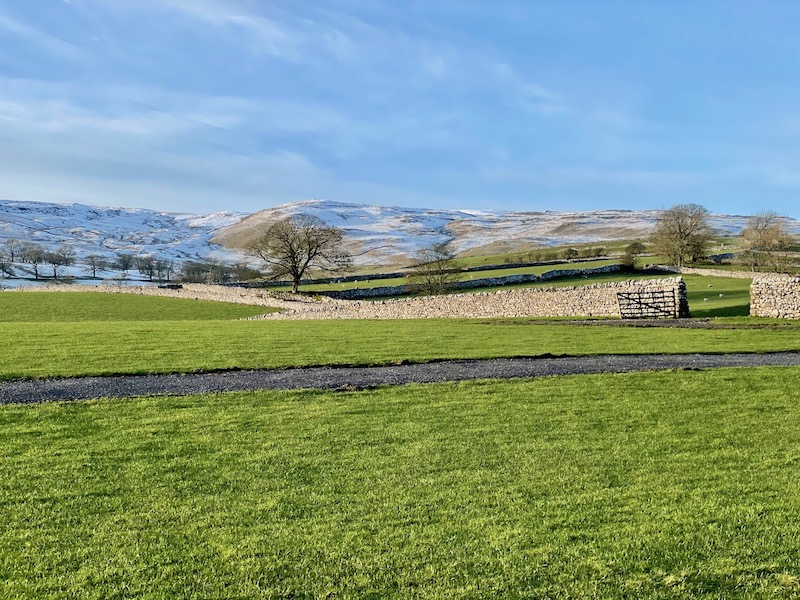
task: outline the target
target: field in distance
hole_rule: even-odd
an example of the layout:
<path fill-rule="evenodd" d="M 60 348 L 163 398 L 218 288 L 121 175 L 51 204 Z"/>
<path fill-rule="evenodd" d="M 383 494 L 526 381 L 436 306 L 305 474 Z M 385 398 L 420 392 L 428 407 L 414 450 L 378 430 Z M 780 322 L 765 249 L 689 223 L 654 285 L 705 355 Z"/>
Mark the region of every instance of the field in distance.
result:
<path fill-rule="evenodd" d="M 26 292 L 0 293 L 0 322 L 33 323 L 39 322 L 158 321 L 196 321 L 237 319 L 275 311 L 271 308 L 209 301 L 177 298 L 164 298 L 131 294 L 95 292 Z"/>

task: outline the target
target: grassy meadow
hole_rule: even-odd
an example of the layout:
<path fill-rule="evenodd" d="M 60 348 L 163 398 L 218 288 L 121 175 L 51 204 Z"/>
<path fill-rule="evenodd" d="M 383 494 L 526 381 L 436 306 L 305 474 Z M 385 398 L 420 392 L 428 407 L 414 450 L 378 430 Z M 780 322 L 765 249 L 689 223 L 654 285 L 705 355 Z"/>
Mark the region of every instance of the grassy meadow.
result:
<path fill-rule="evenodd" d="M 178 298 L 169 298 L 97 292 L 29 292 L 0 293 L 0 322 L 30 323 L 35 322 L 84 322 L 153 321 L 196 321 L 238 319 L 265 313 L 275 309 L 237 304 Z"/>
<path fill-rule="evenodd" d="M 340 321 L 129 321 L 0 323 L 0 336 L 8 342 L 0 356 L 0 379 L 205 371 L 241 368 L 278 368 L 311 365 L 364 365 L 466 358 L 471 359 L 522 356 L 712 352 L 759 352 L 800 350 L 800 329 L 795 325 L 782 325 L 772 329 L 699 329 L 581 326 L 566 321 L 543 324 L 531 319 L 429 319 L 393 321 L 344 320 Z"/>
<path fill-rule="evenodd" d="M 24 598 L 790 598 L 800 594 L 800 406 L 800 369 L 767 369 L 561 377 L 522 381 L 409 386 L 348 393 L 307 392 L 253 393 L 1 407 L 0 418 L 0 598 Z"/>
<path fill-rule="evenodd" d="M 585 376 L 391 387 L 355 392 L 261 392 L 0 407 L 0 598 L 776 598 L 800 596 L 800 401 L 800 368 L 765 368 Z M 263 308 L 113 293 L 0 293 L 0 379 L 345 364 L 380 364 L 453 358 L 644 353 L 800 351 L 800 325 L 740 317 L 714 319 L 719 329 L 640 328 L 528 319 L 442 319 L 395 321 L 240 321 Z M 748 281 L 686 277 L 693 309 L 701 302 L 710 315 L 740 312 Z"/>
<path fill-rule="evenodd" d="M 543 323 L 534 319 L 437 319 L 389 321 L 240 321 L 235 319 L 263 312 L 264 308 L 232 304 L 118 294 L 53 292 L 0 293 L 0 335 L 6 342 L 0 357 L 0 379 L 205 371 L 244 368 L 279 368 L 312 365 L 384 364 L 463 358 L 471 359 L 520 356 L 714 352 L 758 352 L 800 350 L 799 324 L 785 323 L 770 329 L 741 329 L 742 320 L 732 321 L 727 329 L 648 329 L 633 327 L 578 326 L 568 320 Z M 706 317 L 716 314 L 747 315 L 747 280 L 686 276 L 693 312 L 698 315 L 697 305 L 706 308 Z M 571 285 L 586 279 L 560 281 L 555 285 Z"/>
<path fill-rule="evenodd" d="M 501 277 L 524 274 L 534 274 L 539 275 L 556 270 L 596 268 L 619 263 L 618 259 L 608 259 L 604 260 L 578 261 L 567 263 L 539 265 L 523 267 L 506 268 L 502 266 L 484 271 L 460 273 L 457 278 L 458 282 L 473 279 L 477 279 Z M 299 286 L 299 291 L 304 292 L 333 291 L 371 288 L 389 286 L 404 286 L 412 282 L 408 277 L 397 277 L 384 279 L 372 279 L 363 281 L 317 284 L 307 284 Z M 281 285 L 272 286 L 268 289 L 284 290 L 290 287 L 289 282 Z"/>
<path fill-rule="evenodd" d="M 749 290 L 752 280 L 748 279 L 709 277 L 697 275 L 682 275 L 687 287 L 688 299 L 692 316 L 701 318 L 712 317 L 749 316 Z M 492 286 L 470 290 L 474 293 L 510 289 L 562 287 L 614 282 L 628 280 L 654 279 L 672 276 L 668 273 L 611 273 L 585 277 L 581 276 L 560 278 L 545 282 L 516 284 L 501 286 Z"/>

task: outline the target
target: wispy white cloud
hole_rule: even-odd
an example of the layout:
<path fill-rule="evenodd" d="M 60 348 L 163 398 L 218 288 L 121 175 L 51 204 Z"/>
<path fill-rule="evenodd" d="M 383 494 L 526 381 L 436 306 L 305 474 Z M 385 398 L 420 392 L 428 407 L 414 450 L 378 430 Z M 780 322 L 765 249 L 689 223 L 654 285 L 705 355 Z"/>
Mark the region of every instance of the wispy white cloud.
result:
<path fill-rule="evenodd" d="M 66 59 L 75 60 L 85 58 L 86 56 L 85 52 L 79 47 L 56 37 L 46 32 L 23 23 L 4 14 L 0 7 L 0 29 L 11 35 L 22 39 L 28 44 L 32 44 L 50 54 L 57 56 L 62 59 Z"/>
<path fill-rule="evenodd" d="M 263 54 L 295 62 L 306 62 L 319 60 L 319 52 L 342 59 L 348 57 L 353 50 L 353 43 L 345 32 L 313 18 L 296 16 L 293 12 L 277 10 L 274 6 L 237 0 L 143 0 L 134 5 L 128 2 L 117 2 L 117 9 L 141 11 L 149 9 L 178 14 L 209 26 L 228 36 L 250 52 Z"/>

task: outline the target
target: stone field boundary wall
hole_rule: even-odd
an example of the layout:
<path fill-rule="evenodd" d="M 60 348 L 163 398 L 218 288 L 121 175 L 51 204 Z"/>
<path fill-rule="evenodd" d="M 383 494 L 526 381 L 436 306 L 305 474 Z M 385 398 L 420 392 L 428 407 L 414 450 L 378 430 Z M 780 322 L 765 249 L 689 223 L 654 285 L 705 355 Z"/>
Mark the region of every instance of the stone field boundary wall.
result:
<path fill-rule="evenodd" d="M 620 317 L 620 294 L 634 294 L 647 303 L 633 317 L 674 317 L 685 316 L 685 285 L 681 277 L 663 279 L 616 282 L 611 283 L 555 288 L 504 290 L 493 292 L 455 294 L 406 298 L 381 301 L 357 301 L 305 296 L 201 284 L 188 284 L 178 289 L 167 289 L 150 286 L 51 286 L 47 288 L 21 288 L 5 293 L 21 293 L 44 290 L 70 292 L 76 291 L 139 294 L 144 295 L 230 302 L 283 309 L 283 312 L 266 314 L 253 318 L 274 319 L 400 319 L 456 317 L 460 318 L 513 317 L 535 316 L 540 317 Z M 653 313 L 653 305 L 659 308 Z"/>
<path fill-rule="evenodd" d="M 558 278 L 579 276 L 588 277 L 594 275 L 614 273 L 622 270 L 621 265 L 615 264 L 585 269 L 564 269 L 549 271 L 540 275 L 532 274 L 521 274 L 490 278 L 482 278 L 451 283 L 452 290 L 462 290 L 525 283 L 532 283 L 546 281 Z M 399 296 L 422 292 L 425 286 L 410 284 L 398 286 L 385 286 L 369 288 L 335 291 L 323 291 L 318 293 L 335 299 L 352 300 Z"/>
<path fill-rule="evenodd" d="M 751 279 L 764 274 L 750 271 L 740 271 L 717 269 L 711 269 L 687 267 L 683 267 L 659 265 L 653 265 L 646 268 L 653 270 L 679 274 L 688 274 L 712 277 L 720 277 L 738 279 Z"/>
<path fill-rule="evenodd" d="M 484 271 L 546 266 L 568 265 L 573 262 L 579 262 L 583 264 L 594 262 L 607 261 L 610 257 L 605 256 L 601 257 L 577 259 L 573 261 L 563 260 L 547 261 L 519 262 L 484 265 L 454 269 L 453 272 L 468 273 L 475 273 Z M 323 278 L 307 278 L 300 281 L 300 285 L 310 285 L 354 282 L 403 278 L 411 276 L 410 269 L 386 273 L 332 276 Z M 222 285 L 234 287 L 253 288 L 264 287 L 263 283 L 227 283 Z M 587 267 L 581 270 L 596 268 L 594 267 Z M 285 281 L 286 286 L 291 282 Z M 561 269 L 570 271 L 570 269 Z"/>
<path fill-rule="evenodd" d="M 794 276 L 772 274 L 774 275 L 759 275 L 755 277 L 750 289 L 750 316 L 795 319 L 800 319 L 800 277 Z"/>
<path fill-rule="evenodd" d="M 503 290 L 492 292 L 427 296 L 379 301 L 355 301 L 335 300 L 317 305 L 309 304 L 282 312 L 258 316 L 253 319 L 285 320 L 290 319 L 409 319 L 444 318 L 541 317 L 620 317 L 620 294 L 633 294 L 645 302 L 627 316 L 634 318 L 658 318 L 686 316 L 686 291 L 682 277 L 664 279 L 616 282 L 601 284 L 555 288 Z"/>

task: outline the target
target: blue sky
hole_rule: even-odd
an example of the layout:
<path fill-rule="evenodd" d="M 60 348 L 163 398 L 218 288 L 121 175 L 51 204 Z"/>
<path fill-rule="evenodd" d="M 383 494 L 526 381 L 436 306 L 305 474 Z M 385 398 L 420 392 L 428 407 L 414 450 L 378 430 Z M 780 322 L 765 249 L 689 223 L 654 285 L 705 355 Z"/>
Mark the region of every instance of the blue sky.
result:
<path fill-rule="evenodd" d="M 419 207 L 532 210 L 569 210 L 663 208 L 679 202 L 699 202 L 714 212 L 746 214 L 769 209 L 800 218 L 800 3 L 795 0 L 627 0 L 424 0 L 0 0 L 0 197 L 201 212 L 224 210 L 254 211 L 287 202 L 312 198 Z"/>

